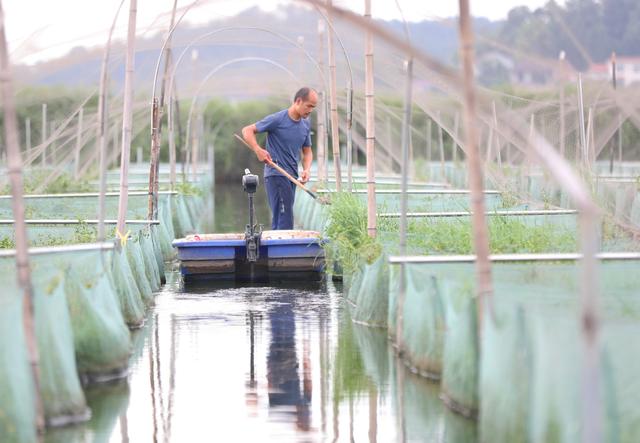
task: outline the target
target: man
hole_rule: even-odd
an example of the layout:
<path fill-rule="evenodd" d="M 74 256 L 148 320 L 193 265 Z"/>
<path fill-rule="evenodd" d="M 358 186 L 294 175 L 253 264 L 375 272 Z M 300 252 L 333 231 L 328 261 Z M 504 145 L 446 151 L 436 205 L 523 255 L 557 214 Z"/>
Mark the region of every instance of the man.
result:
<path fill-rule="evenodd" d="M 255 153 L 259 161 L 266 163 L 264 173 L 264 182 L 272 214 L 272 230 L 293 229 L 293 206 L 296 186 L 274 168 L 267 164 L 272 161 L 294 177 L 298 177 L 298 164 L 302 155 L 302 162 L 303 170 L 299 178 L 302 183 L 306 183 L 309 179 L 311 165 L 313 157 L 311 146 L 310 127 L 309 116 L 317 104 L 318 96 L 316 91 L 307 87 L 302 87 L 295 95 L 290 107 L 266 117 L 256 123 L 242 128 L 242 134 L 244 139 Z M 266 149 L 262 148 L 257 142 L 256 133 L 267 132 Z"/>

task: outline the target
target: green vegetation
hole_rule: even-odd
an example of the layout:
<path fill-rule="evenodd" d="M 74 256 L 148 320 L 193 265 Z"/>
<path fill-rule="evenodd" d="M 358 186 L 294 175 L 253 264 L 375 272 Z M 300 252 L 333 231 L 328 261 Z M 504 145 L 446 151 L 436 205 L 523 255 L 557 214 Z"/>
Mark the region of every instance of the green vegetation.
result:
<path fill-rule="evenodd" d="M 202 190 L 198 186 L 188 182 L 182 182 L 176 184 L 175 189 L 179 194 L 190 196 L 197 196 L 201 197 L 204 195 Z"/>
<path fill-rule="evenodd" d="M 40 185 L 44 182 L 53 171 L 44 169 L 36 169 L 24 174 L 24 194 L 33 194 L 37 193 L 48 194 L 74 193 L 79 192 L 89 192 L 94 190 L 86 179 L 74 179 L 71 174 L 65 172 L 49 182 L 45 187 L 39 190 Z M 7 195 L 11 193 L 10 185 L 6 184 L 0 191 L 0 195 Z"/>

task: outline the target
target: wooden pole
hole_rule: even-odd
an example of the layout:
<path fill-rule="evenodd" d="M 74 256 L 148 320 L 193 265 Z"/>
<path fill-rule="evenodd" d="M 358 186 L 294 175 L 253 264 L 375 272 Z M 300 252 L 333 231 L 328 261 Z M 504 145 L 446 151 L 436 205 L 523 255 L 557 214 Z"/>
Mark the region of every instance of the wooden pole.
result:
<path fill-rule="evenodd" d="M 374 101 L 375 97 L 374 86 L 374 57 L 373 34 L 368 28 L 365 34 L 365 102 L 366 124 L 366 158 L 367 180 L 367 193 L 368 197 L 367 206 L 367 231 L 369 236 L 376 237 L 377 233 L 375 182 L 375 108 Z M 369 24 L 371 21 L 371 0 L 364 0 L 365 5 L 364 18 Z"/>
<path fill-rule="evenodd" d="M 587 147 L 586 132 L 584 114 L 583 88 L 582 77 L 581 72 L 578 75 L 578 116 L 579 120 L 580 142 L 583 163 L 588 162 Z"/>
<path fill-rule="evenodd" d="M 151 220 L 157 219 L 158 203 L 159 177 L 159 163 L 161 142 L 162 124 L 162 120 L 165 102 L 165 94 L 168 81 L 171 63 L 171 42 L 172 32 L 174 25 L 177 6 L 177 0 L 174 1 L 167 39 L 164 51 L 164 73 L 161 86 L 159 103 L 154 96 L 152 106 L 151 137 L 149 188 L 148 219 Z"/>
<path fill-rule="evenodd" d="M 458 138 L 459 134 L 459 114 L 457 111 L 454 118 L 454 127 L 453 131 L 454 137 L 452 137 L 452 156 L 454 164 L 457 164 L 458 160 L 458 148 L 456 140 Z"/>
<path fill-rule="evenodd" d="M 326 159 L 327 155 L 326 136 L 326 129 L 325 124 L 326 120 L 325 109 L 326 111 L 325 98 L 325 91 L 320 91 L 319 96 L 320 104 L 318 108 L 317 119 L 317 133 L 318 177 L 319 181 L 327 181 Z M 325 24 L 323 19 L 318 19 L 318 35 L 319 39 L 318 46 L 318 66 L 320 71 L 324 73 L 324 40 Z"/>
<path fill-rule="evenodd" d="M 76 180 L 79 179 L 80 159 L 80 152 L 82 148 L 82 142 L 83 120 L 84 109 L 85 108 L 81 107 L 78 114 L 78 125 L 76 135 L 76 141 L 74 157 L 74 177 Z"/>
<path fill-rule="evenodd" d="M 427 141 L 426 148 L 426 156 L 427 166 L 430 171 L 430 166 L 429 164 L 431 160 L 432 154 L 432 121 L 431 119 L 427 117 L 427 129 L 426 136 L 427 138 L 426 143 Z"/>
<path fill-rule="evenodd" d="M 23 194 L 22 162 L 18 136 L 18 122 L 15 108 L 14 93 L 5 30 L 4 10 L 0 0 L 0 98 L 3 104 L 5 141 L 6 145 L 8 173 L 11 187 L 16 249 L 16 262 L 18 282 L 23 291 L 22 303 L 23 301 L 22 319 L 34 387 L 35 423 L 36 433 L 44 430 L 44 410 L 41 396 L 39 359 L 35 329 L 34 315 L 33 290 L 31 283 L 27 235 L 25 221 L 25 212 Z"/>
<path fill-rule="evenodd" d="M 498 122 L 496 106 L 495 101 L 493 101 L 492 106 L 493 118 L 495 130 L 495 146 L 498 165 L 500 167 L 502 166 L 501 145 L 499 135 L 499 126 Z"/>
<path fill-rule="evenodd" d="M 593 108 L 589 106 L 587 114 L 589 116 L 587 117 L 586 138 L 586 156 L 585 161 L 590 169 L 592 165 L 593 150 L 594 151 L 592 138 L 593 132 Z"/>
<path fill-rule="evenodd" d="M 46 147 L 45 143 L 47 139 L 47 127 L 48 129 L 47 120 L 47 104 L 43 102 L 42 107 L 42 115 L 41 138 L 41 142 L 43 145 L 43 149 L 42 153 L 41 162 L 42 167 L 45 167 L 47 162 L 46 153 Z"/>
<path fill-rule="evenodd" d="M 347 148 L 347 169 L 348 191 L 351 192 L 353 184 L 352 170 L 353 156 L 352 131 L 352 108 L 353 104 L 352 89 L 351 82 L 349 81 L 347 89 Z"/>
<path fill-rule="evenodd" d="M 617 83 L 616 60 L 616 55 L 614 51 L 611 56 L 611 64 L 612 86 L 615 94 L 617 88 Z M 615 145 L 612 139 L 610 151 L 610 158 L 609 171 L 611 175 L 613 173 Z M 618 132 L 622 130 L 619 127 L 614 134 L 613 139 L 617 138 Z M 617 116 L 619 122 L 620 119 L 620 115 L 618 111 Z"/>
<path fill-rule="evenodd" d="M 25 123 L 25 139 L 26 151 L 28 152 L 30 151 L 32 147 L 31 136 L 31 120 L 30 118 L 26 118 Z"/>
<path fill-rule="evenodd" d="M 441 172 L 441 179 L 446 182 L 445 167 L 445 157 L 444 150 L 443 131 L 441 123 L 441 116 L 440 111 L 437 111 L 438 134 L 439 148 Z"/>
<path fill-rule="evenodd" d="M 126 66 L 124 90 L 123 116 L 122 129 L 121 158 L 120 181 L 120 189 L 117 230 L 121 235 L 125 235 L 125 223 L 127 210 L 128 196 L 128 175 L 130 154 L 132 126 L 133 90 L 136 30 L 137 0 L 130 0 L 126 57 Z"/>
<path fill-rule="evenodd" d="M 341 163 L 340 156 L 339 131 L 338 110 L 337 106 L 336 75 L 336 69 L 335 54 L 333 40 L 333 33 L 327 32 L 328 52 L 328 58 L 330 74 L 330 103 L 331 125 L 331 135 L 333 159 L 336 182 L 336 189 L 339 193 L 342 189 Z M 328 11 L 327 15 L 328 25 L 330 29 L 332 26 L 332 16 L 331 12 L 332 0 L 327 0 Z"/>
<path fill-rule="evenodd" d="M 410 57 L 405 63 L 406 80 L 402 126 L 401 143 L 402 154 L 401 169 L 400 223 L 399 229 L 400 239 L 400 255 L 405 256 L 406 254 L 408 224 L 407 223 L 407 214 L 408 198 L 407 194 L 409 170 L 410 168 L 409 145 L 412 99 L 413 61 Z M 395 335 L 398 350 L 401 355 L 404 350 L 404 346 L 403 333 L 404 323 L 403 319 L 405 295 L 406 291 L 405 272 L 405 264 L 401 264 L 401 269 L 400 288 L 397 305 L 396 316 L 396 331 Z"/>
<path fill-rule="evenodd" d="M 566 131 L 565 122 L 565 83 L 564 68 L 565 52 L 561 51 L 559 56 L 560 64 L 560 95 L 559 99 L 560 109 L 560 113 L 559 120 L 560 118 L 559 139 L 559 144 L 560 154 L 564 159 L 565 153 L 565 135 Z"/>
<path fill-rule="evenodd" d="M 97 239 L 101 241 L 105 239 L 105 233 L 104 222 L 106 209 L 105 206 L 105 195 L 107 187 L 106 182 L 106 174 L 108 165 L 107 152 L 108 120 L 108 102 L 107 98 L 108 72 L 108 66 L 110 54 L 112 36 L 119 14 L 125 0 L 121 0 L 113 19 L 103 55 L 101 68 L 97 115 L 98 125 L 96 137 L 99 156 L 99 198 Z"/>
<path fill-rule="evenodd" d="M 491 267 L 489 259 L 489 242 L 488 231 L 485 214 L 485 204 L 483 190 L 483 178 L 482 163 L 479 157 L 476 110 L 476 91 L 473 83 L 474 79 L 473 65 L 474 60 L 472 26 L 469 7 L 469 0 L 459 0 L 460 18 L 460 40 L 464 87 L 464 114 L 467 151 L 466 159 L 471 196 L 472 223 L 474 235 L 473 241 L 476 258 L 476 285 L 478 316 L 478 330 L 480 336 L 482 329 L 485 304 L 490 310 L 492 306 L 491 298 L 493 290 L 492 285 Z"/>

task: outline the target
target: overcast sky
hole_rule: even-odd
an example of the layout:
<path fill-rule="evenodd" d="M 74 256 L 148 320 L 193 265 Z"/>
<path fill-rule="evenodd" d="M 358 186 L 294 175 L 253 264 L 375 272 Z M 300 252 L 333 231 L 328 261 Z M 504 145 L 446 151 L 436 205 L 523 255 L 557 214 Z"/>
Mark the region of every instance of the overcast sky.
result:
<path fill-rule="evenodd" d="M 9 43 L 13 62 L 28 63 L 61 55 L 74 46 L 95 45 L 104 41 L 114 15 L 121 0 L 4 0 L 3 4 Z M 257 5 L 268 11 L 282 4 L 303 3 L 283 0 L 208 0 L 199 0 L 197 10 L 193 10 L 184 18 L 191 23 L 201 23 L 233 15 L 246 8 Z M 407 20 L 417 21 L 449 17 L 457 14 L 457 0 L 398 0 Z M 155 32 L 166 27 L 173 0 L 138 0 L 138 32 Z M 487 17 L 494 20 L 504 18 L 509 10 L 515 6 L 526 5 L 532 8 L 541 6 L 549 0 L 471 0 L 472 15 Z M 400 19 L 395 0 L 372 0 L 373 17 L 388 19 Z M 362 13 L 364 0 L 334 0 L 334 4 Z M 126 33 L 126 25 L 128 4 L 127 0 L 119 17 L 117 35 L 121 39 Z M 178 7 L 187 7 L 193 0 L 178 0 Z"/>

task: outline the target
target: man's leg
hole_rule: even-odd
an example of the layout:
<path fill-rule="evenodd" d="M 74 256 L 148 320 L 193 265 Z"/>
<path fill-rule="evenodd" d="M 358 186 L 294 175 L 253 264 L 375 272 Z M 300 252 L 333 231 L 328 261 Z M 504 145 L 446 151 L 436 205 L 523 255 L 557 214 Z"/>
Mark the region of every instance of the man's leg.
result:
<path fill-rule="evenodd" d="M 272 215 L 272 220 L 271 229 L 274 230 L 278 229 L 278 226 L 281 208 L 280 201 L 281 200 L 280 195 L 278 183 L 279 182 L 278 177 L 270 176 L 264 178 L 265 185 L 265 189 L 267 194 L 268 200 Z"/>
<path fill-rule="evenodd" d="M 278 223 L 278 229 L 285 230 L 293 229 L 293 207 L 295 195 L 295 186 L 289 180 L 284 177 L 279 177 L 281 183 L 280 190 L 280 194 L 282 205 Z"/>

